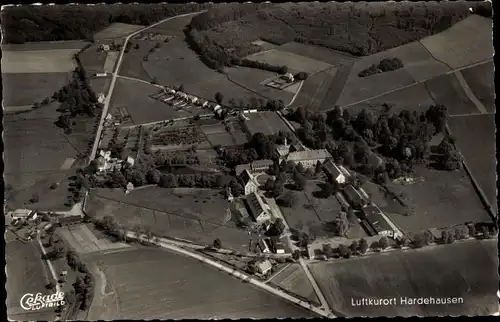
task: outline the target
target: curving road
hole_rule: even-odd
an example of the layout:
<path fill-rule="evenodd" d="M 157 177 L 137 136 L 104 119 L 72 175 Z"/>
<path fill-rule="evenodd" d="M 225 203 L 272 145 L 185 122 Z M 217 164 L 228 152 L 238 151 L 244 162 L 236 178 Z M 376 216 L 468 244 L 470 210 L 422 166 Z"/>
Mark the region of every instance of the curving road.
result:
<path fill-rule="evenodd" d="M 213 260 L 207 258 L 199 254 L 173 245 L 162 238 L 158 238 L 158 241 L 154 242 L 160 247 L 188 256 L 206 264 L 210 265 L 231 275 L 256 286 L 266 291 L 298 305 L 323 317 L 328 318 L 334 318 L 334 315 L 314 306 L 308 302 L 298 299 L 291 295 L 280 290 L 276 289 L 253 277 L 244 273 L 240 272 L 235 269 L 222 264 Z M 135 233 L 131 232 L 127 232 L 126 235 L 129 238 L 142 240 L 146 241 L 147 239 L 144 235 L 137 237 Z"/>
<path fill-rule="evenodd" d="M 111 83 L 108 92 L 105 99 L 102 113 L 92 150 L 89 157 L 88 163 L 95 159 L 102 131 L 105 118 L 108 113 L 110 102 L 114 89 L 123 58 L 125 49 L 128 42 L 132 37 L 146 30 L 173 19 L 190 15 L 192 15 L 195 13 L 188 13 L 164 19 L 158 22 L 148 26 L 128 35 L 125 39 L 117 62 L 114 70 Z M 197 13 L 204 12 L 201 11 Z"/>

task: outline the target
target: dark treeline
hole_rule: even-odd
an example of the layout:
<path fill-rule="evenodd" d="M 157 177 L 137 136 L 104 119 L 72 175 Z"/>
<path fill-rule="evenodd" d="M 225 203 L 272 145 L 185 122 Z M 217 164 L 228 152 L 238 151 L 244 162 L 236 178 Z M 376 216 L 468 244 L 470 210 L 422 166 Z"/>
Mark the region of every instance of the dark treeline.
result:
<path fill-rule="evenodd" d="M 381 60 L 379 64 L 373 64 L 369 67 L 361 71 L 358 75 L 360 77 L 366 77 L 374 74 L 392 71 L 402 68 L 404 65 L 402 61 L 398 58 L 385 58 Z"/>
<path fill-rule="evenodd" d="M 201 11 L 211 6 L 209 3 L 165 4 L 122 4 L 87 6 L 58 5 L 50 6 L 23 6 L 6 8 L 2 15 L 2 22 L 4 29 L 5 43 L 19 44 L 26 42 L 67 40 L 89 39 L 97 32 L 116 22 L 141 25 L 148 25 L 168 17 L 191 12 Z"/>

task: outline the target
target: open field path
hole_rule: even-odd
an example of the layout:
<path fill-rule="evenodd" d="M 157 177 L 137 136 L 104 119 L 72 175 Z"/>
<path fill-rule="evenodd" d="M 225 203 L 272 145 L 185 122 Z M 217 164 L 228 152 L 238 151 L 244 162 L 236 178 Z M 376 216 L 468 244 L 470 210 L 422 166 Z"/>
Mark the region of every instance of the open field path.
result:
<path fill-rule="evenodd" d="M 330 81 L 329 88 L 326 94 L 323 99 L 317 107 L 318 111 L 327 110 L 333 108 L 338 100 L 347 81 L 355 62 L 351 61 L 342 64 L 339 66 L 332 80 Z M 334 106 L 328 106 L 329 104 Z"/>
<path fill-rule="evenodd" d="M 486 114 L 488 113 L 485 107 L 484 106 L 477 98 L 470 88 L 460 71 L 455 71 L 454 73 L 462 88 L 467 96 L 474 104 L 477 108 L 482 114 Z"/>
<path fill-rule="evenodd" d="M 443 75 L 452 74 L 458 71 L 466 69 L 492 61 L 493 61 L 493 58 L 491 58 L 465 66 L 445 72 L 445 73 L 426 79 L 404 86 L 391 90 L 385 92 L 365 99 L 355 102 L 340 106 L 342 108 L 348 107 L 361 103 L 377 98 L 381 97 L 387 94 L 391 93 L 404 89 L 423 83 L 441 76 Z M 333 108 L 333 107 L 329 109 L 327 110 L 332 110 Z"/>
<path fill-rule="evenodd" d="M 116 82 L 119 70 L 120 69 L 127 43 L 134 36 L 146 30 L 161 24 L 167 21 L 177 18 L 193 14 L 194 13 L 189 13 L 168 18 L 161 20 L 158 22 L 136 31 L 130 34 L 125 38 L 118 60 L 115 65 L 113 75 L 109 89 L 105 99 L 104 106 L 101 116 L 95 139 L 92 150 L 88 159 L 89 163 L 94 159 L 96 154 L 102 132 L 104 122 L 107 115 L 110 104 L 111 99 Z"/>
<path fill-rule="evenodd" d="M 61 292 L 61 287 L 57 281 L 58 281 L 57 274 L 56 274 L 53 266 L 50 260 L 45 260 L 46 262 L 53 279 L 55 282 L 57 292 Z M 48 255 L 43 245 L 42 244 L 40 237 L 40 232 L 41 231 L 37 230 L 37 234 L 36 238 L 40 248 L 44 256 Z"/>
<path fill-rule="evenodd" d="M 334 315 L 312 305 L 280 290 L 274 288 L 261 281 L 258 280 L 247 274 L 240 272 L 235 269 L 222 264 L 216 261 L 207 258 L 197 253 L 172 245 L 160 238 L 159 238 L 156 244 L 161 247 L 187 256 L 209 265 L 240 279 L 256 286 L 268 292 L 298 305 L 323 317 L 330 318 L 334 318 Z M 145 236 L 136 236 L 135 233 L 127 232 L 127 237 L 132 238 L 137 238 L 141 240 L 146 240 Z"/>
<path fill-rule="evenodd" d="M 309 268 L 302 257 L 300 257 L 299 262 L 315 292 L 321 304 L 323 309 L 328 312 L 332 312 L 331 308 L 330 308 L 325 296 L 324 296 L 315 280 L 310 271 Z M 274 199 L 267 199 L 268 203 L 272 210 L 275 215 L 282 219 L 282 221 L 285 227 L 286 237 L 289 248 L 293 254 L 293 250 L 299 249 L 293 243 L 291 239 L 290 228 L 287 222 L 285 217 L 276 203 Z"/>
<path fill-rule="evenodd" d="M 465 117 L 469 116 L 484 115 L 494 115 L 495 113 L 496 112 L 490 113 L 492 112 L 488 112 L 486 113 L 472 113 L 462 114 L 458 114 L 450 115 L 450 118 L 457 117 Z"/>

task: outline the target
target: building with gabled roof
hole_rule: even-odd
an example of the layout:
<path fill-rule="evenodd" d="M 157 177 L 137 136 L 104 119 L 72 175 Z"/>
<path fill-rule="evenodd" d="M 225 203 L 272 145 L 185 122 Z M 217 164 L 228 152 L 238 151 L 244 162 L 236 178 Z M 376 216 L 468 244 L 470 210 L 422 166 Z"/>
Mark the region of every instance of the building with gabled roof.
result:
<path fill-rule="evenodd" d="M 318 161 L 323 162 L 328 158 L 332 157 L 330 153 L 325 149 L 319 149 L 317 150 L 313 150 L 301 151 L 291 152 L 286 156 L 286 161 L 292 161 L 297 164 L 300 163 L 304 168 L 308 168 L 313 167 L 317 164 Z"/>
<path fill-rule="evenodd" d="M 268 206 L 264 202 L 261 196 L 255 192 L 249 194 L 245 199 L 245 203 L 247 207 L 249 213 L 253 220 L 260 224 L 265 222 L 271 219 L 271 217 L 268 211 Z"/>
<path fill-rule="evenodd" d="M 258 190 L 259 185 L 255 178 L 250 172 L 249 170 L 245 169 L 240 175 L 239 177 L 242 182 L 244 189 L 245 195 L 248 195 L 254 193 Z"/>
<path fill-rule="evenodd" d="M 327 162 L 323 164 L 323 167 L 324 171 L 330 179 L 331 180 L 335 181 L 340 184 L 344 184 L 345 183 L 347 178 L 346 179 L 345 173 L 341 170 L 339 166 L 335 164 L 333 160 L 328 160 Z"/>
<path fill-rule="evenodd" d="M 258 160 L 254 161 L 250 164 L 252 172 L 264 172 L 268 170 L 275 163 L 271 160 Z"/>
<path fill-rule="evenodd" d="M 382 214 L 380 209 L 374 206 L 369 205 L 362 208 L 361 210 L 368 223 L 374 230 L 378 235 L 383 236 L 394 237 L 394 231 L 390 224 L 387 221 Z"/>
<path fill-rule="evenodd" d="M 264 275 L 271 270 L 273 265 L 272 264 L 268 259 L 260 261 L 254 264 L 258 275 Z"/>
<path fill-rule="evenodd" d="M 346 198 L 346 199 L 353 208 L 358 209 L 359 209 L 366 204 L 365 200 L 359 192 L 352 185 L 348 185 L 343 189 L 343 193 Z"/>
<path fill-rule="evenodd" d="M 70 216 L 59 218 L 58 223 L 59 221 L 60 226 L 63 227 L 75 225 L 82 223 L 83 218 L 81 217 L 83 216 L 75 215 L 74 216 Z"/>

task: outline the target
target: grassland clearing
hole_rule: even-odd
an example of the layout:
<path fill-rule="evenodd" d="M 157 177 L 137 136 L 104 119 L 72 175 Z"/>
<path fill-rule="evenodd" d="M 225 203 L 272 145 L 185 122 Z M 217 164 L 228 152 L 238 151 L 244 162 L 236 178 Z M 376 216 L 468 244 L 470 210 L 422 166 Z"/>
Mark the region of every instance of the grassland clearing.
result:
<path fill-rule="evenodd" d="M 244 127 L 247 131 L 252 136 L 256 133 L 260 132 L 268 135 L 280 132 L 278 131 L 290 132 L 290 130 L 280 117 L 274 112 L 265 111 L 267 112 L 251 113 L 245 115 Z"/>
<path fill-rule="evenodd" d="M 144 68 L 144 62 L 143 58 L 149 53 L 149 50 L 155 46 L 155 42 L 151 41 L 146 41 L 134 39 L 130 41 L 132 48 L 129 52 L 124 54 L 120 67 L 119 71 L 118 71 L 120 75 L 135 78 L 151 82 L 152 78 Z M 138 46 L 138 48 L 134 47 Z"/>
<path fill-rule="evenodd" d="M 446 64 L 451 68 L 457 68 L 462 67 L 489 59 L 493 58 L 492 25 L 492 19 L 483 17 L 478 15 L 472 15 L 458 22 L 448 29 L 440 33 L 421 39 L 420 42 L 424 45 L 434 58 Z"/>
<path fill-rule="evenodd" d="M 350 55 L 342 52 L 318 46 L 308 44 L 304 44 L 296 42 L 289 42 L 282 45 L 277 48 L 280 51 L 288 52 L 315 60 L 324 62 L 331 65 L 337 65 L 345 63 L 352 60 L 356 60 L 356 57 Z"/>
<path fill-rule="evenodd" d="M 277 66 L 287 66 L 290 72 L 294 73 L 297 72 L 306 72 L 310 74 L 314 74 L 321 71 L 333 66 L 325 62 L 316 60 L 287 51 L 282 51 L 278 49 L 272 49 L 262 52 L 253 54 L 246 57 L 246 58 L 254 61 L 258 61 L 266 63 Z"/>
<path fill-rule="evenodd" d="M 51 96 L 63 86 L 69 83 L 72 77 L 71 73 L 66 72 L 56 73 L 2 73 L 3 91 L 3 106 L 7 107 L 12 106 L 19 106 L 32 105 L 36 102 L 40 102 L 44 99 Z"/>
<path fill-rule="evenodd" d="M 390 106 L 390 112 L 398 114 L 404 110 L 415 111 L 419 113 L 424 112 L 432 105 L 436 104 L 434 100 L 431 97 L 424 83 L 419 83 L 375 98 L 347 107 L 351 115 L 356 115 L 363 109 L 371 111 L 376 115 L 380 115 L 384 112 L 384 108 L 383 104 L 386 103 Z"/>
<path fill-rule="evenodd" d="M 106 279 L 117 294 L 116 309 L 114 319 L 160 319 L 171 318 L 175 319 L 186 318 L 260 318 L 287 317 L 311 317 L 311 314 L 277 298 L 261 291 L 249 284 L 245 284 L 214 269 L 189 258 L 183 257 L 163 250 L 153 249 L 141 249 L 141 250 L 96 256 L 95 260 L 106 275 Z"/>
<path fill-rule="evenodd" d="M 399 185 L 392 183 L 388 184 L 389 188 L 398 195 L 403 193 L 403 199 L 409 206 L 414 208 L 415 213 L 411 215 L 396 214 L 392 213 L 387 215 L 404 231 L 413 232 L 430 228 L 443 228 L 471 221 L 490 221 L 489 217 L 472 185 L 470 179 L 463 169 L 458 171 L 441 171 L 421 166 L 415 167 L 415 177 L 419 178 L 423 178 L 423 180 L 410 185 Z"/>
<path fill-rule="evenodd" d="M 41 50 L 19 51 L 4 51 L 2 57 L 2 73 L 57 73 L 68 72 L 74 70 L 76 66 L 73 56 L 80 50 L 78 49 L 55 49 L 53 50 Z"/>
<path fill-rule="evenodd" d="M 87 225 L 81 223 L 81 225 L 69 227 L 63 227 L 58 229 L 57 233 L 63 237 L 66 241 L 75 251 L 79 253 L 84 254 L 95 252 L 127 248 L 132 247 L 124 243 L 110 241 L 109 237 L 103 236 L 99 236 L 102 238 L 99 238 L 91 231 Z"/>
<path fill-rule="evenodd" d="M 492 61 L 462 70 L 459 72 L 462 74 L 468 85 L 476 97 L 484 106 L 488 112 L 495 112 L 495 94 L 494 71 L 494 65 Z"/>
<path fill-rule="evenodd" d="M 432 79 L 426 82 L 425 83 L 430 95 L 437 104 L 442 104 L 448 108 L 448 113 L 452 116 L 457 114 L 480 113 L 478 109 L 468 97 L 464 91 L 457 78 L 454 74 L 447 74 Z"/>
<path fill-rule="evenodd" d="M 113 23 L 106 28 L 94 34 L 93 39 L 98 40 L 110 39 L 121 38 L 141 29 L 145 26 L 131 24 L 119 23 Z"/>
<path fill-rule="evenodd" d="M 448 125 L 453 136 L 457 139 L 456 144 L 463 155 L 469 169 L 483 191 L 487 199 L 495 212 L 497 211 L 496 185 L 495 124 L 495 115 L 473 115 L 475 116 L 453 117 L 448 121 Z"/>
<path fill-rule="evenodd" d="M 131 228 L 137 225 L 149 226 L 154 234 L 162 236 L 184 239 L 203 244 L 212 244 L 214 239 L 219 238 L 226 247 L 244 251 L 248 250 L 248 235 L 246 231 L 237 228 L 234 222 L 230 221 L 229 203 L 223 197 L 220 191 L 207 189 L 192 189 L 186 188 L 170 189 L 155 187 L 149 187 L 135 190 L 126 195 L 120 190 L 98 189 L 93 190 L 89 196 L 87 211 L 93 217 L 102 217 L 106 215 L 112 215 L 121 224 Z"/>
<path fill-rule="evenodd" d="M 107 94 L 108 92 L 111 81 L 111 78 L 107 77 L 103 77 L 99 78 L 94 78 L 90 79 L 90 84 L 93 90 L 98 94 L 100 93 Z"/>
<path fill-rule="evenodd" d="M 12 241 L 5 244 L 5 255 L 6 265 L 5 272 L 8 278 L 6 282 L 7 300 L 6 298 L 7 314 L 9 319 L 22 320 L 30 319 L 35 320 L 46 318 L 54 318 L 54 308 L 48 308 L 33 312 L 28 312 L 21 308 L 20 303 L 21 297 L 25 294 L 30 293 L 35 294 L 38 292 L 45 294 L 47 291 L 46 286 L 51 279 L 41 258 L 41 254 L 33 242 Z"/>
<path fill-rule="evenodd" d="M 496 251 L 496 241 L 479 241 L 473 240 L 453 244 L 422 249 L 388 253 L 327 263 L 314 263 L 309 265 L 312 273 L 332 309 L 348 316 L 398 316 L 487 315 L 498 311 L 498 300 L 496 296 L 498 276 L 497 272 L 498 262 Z M 437 305 L 400 305 L 400 297 L 421 298 L 463 297 L 463 304 Z M 353 306 L 350 299 L 358 300 L 362 298 L 396 298 L 396 305 L 380 306 Z M 376 274 L 372 271 L 376 266 Z"/>
<path fill-rule="evenodd" d="M 83 66 L 88 73 L 92 74 L 96 73 L 100 73 L 104 71 L 104 67 L 108 54 L 107 52 L 99 50 L 98 49 L 100 45 L 98 44 L 93 44 L 79 54 L 79 58 Z"/>
<path fill-rule="evenodd" d="M 314 290 L 303 269 L 299 264 L 291 264 L 282 271 L 272 278 L 271 284 L 275 285 L 301 297 L 307 299 L 312 302 L 319 303 L 319 301 Z"/>
<path fill-rule="evenodd" d="M 119 54 L 119 52 L 115 51 L 109 51 L 107 54 L 106 59 L 104 65 L 104 72 L 109 73 L 113 73 L 117 58 L 118 58 Z"/>
<path fill-rule="evenodd" d="M 152 95 L 158 92 L 158 88 L 149 84 L 137 81 L 120 78 L 117 80 L 115 89 L 111 101 L 111 106 L 110 113 L 114 113 L 113 111 L 120 107 L 126 106 L 132 120 L 135 124 L 139 124 L 189 116 L 191 115 L 182 110 L 177 111 L 173 108 L 164 103 L 150 97 Z"/>

